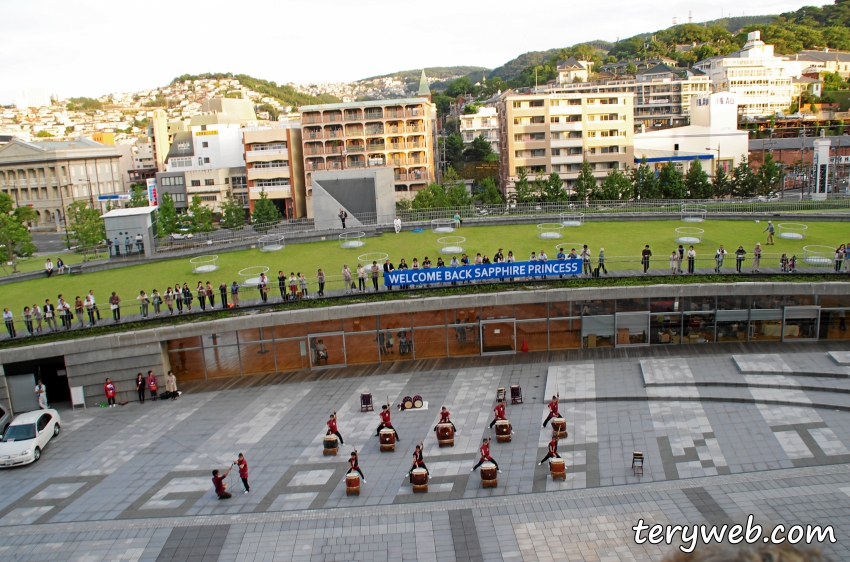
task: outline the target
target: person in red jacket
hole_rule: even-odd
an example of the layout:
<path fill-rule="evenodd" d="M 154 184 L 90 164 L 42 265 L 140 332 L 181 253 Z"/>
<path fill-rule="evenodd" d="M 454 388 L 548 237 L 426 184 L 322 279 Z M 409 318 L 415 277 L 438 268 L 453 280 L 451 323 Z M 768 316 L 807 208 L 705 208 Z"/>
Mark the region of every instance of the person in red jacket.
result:
<path fill-rule="evenodd" d="M 350 456 L 349 461 L 350 467 L 346 474 L 356 471 L 360 476 L 363 480 L 363 484 L 367 483 L 364 475 L 359 467 L 359 456 L 355 448 Z"/>
<path fill-rule="evenodd" d="M 231 465 L 224 474 L 220 475 L 219 470 L 216 469 L 212 471 L 212 481 L 214 485 L 215 492 L 219 500 L 220 499 L 228 499 L 232 497 L 232 495 L 226 491 L 227 484 L 223 481 L 228 475 L 233 466 Z"/>
<path fill-rule="evenodd" d="M 152 401 L 157 401 L 157 389 L 158 389 L 156 377 L 152 371 L 148 372 L 147 382 L 148 386 L 151 396 Z"/>
<path fill-rule="evenodd" d="M 547 455 L 538 463 L 538 466 L 542 464 L 551 458 L 561 458 L 557 451 L 558 438 L 553 436 L 553 437 L 549 443 Z"/>
<path fill-rule="evenodd" d="M 553 418 L 559 418 L 561 417 L 558 410 L 559 392 L 557 395 L 552 397 L 552 401 L 548 405 L 550 411 L 548 416 L 542 425 L 545 428 L 549 421 Z"/>
<path fill-rule="evenodd" d="M 416 446 L 415 450 L 413 453 L 413 463 L 407 474 L 410 480 L 411 485 L 413 481 L 412 471 L 417 468 L 421 468 L 425 470 L 429 480 L 431 477 L 430 472 L 425 464 L 422 449 L 422 441 L 420 444 Z"/>
<path fill-rule="evenodd" d="M 473 472 L 483 464 L 483 463 L 488 461 L 493 463 L 496 467 L 498 472 L 501 473 L 497 463 L 490 455 L 490 440 L 487 438 L 483 438 L 483 443 L 480 447 L 481 458 L 480 458 L 478 463 L 470 470 Z"/>
<path fill-rule="evenodd" d="M 237 459 L 234 464 L 238 467 L 240 477 L 244 486 L 246 495 L 250 491 L 250 487 L 248 483 L 248 465 L 242 453 L 239 453 Z"/>
<path fill-rule="evenodd" d="M 440 420 L 438 424 L 448 423 L 451 424 L 455 433 L 460 433 L 454 425 L 450 418 L 451 414 L 450 413 L 445 406 L 442 406 L 440 414 Z M 435 425 L 434 430 L 436 433 L 437 428 Z"/>
<path fill-rule="evenodd" d="M 378 427 L 376 431 L 376 437 L 379 436 L 381 430 L 385 428 L 392 429 L 395 435 L 396 442 L 401 440 L 397 432 L 391 423 L 391 414 L 389 408 L 389 404 L 384 404 L 386 405 L 382 405 L 382 411 L 380 412 L 381 422 Z"/>
<path fill-rule="evenodd" d="M 489 427 L 493 427 L 497 421 L 506 420 L 505 401 L 503 400 L 498 402 L 493 409 L 495 414 L 494 418 L 491 422 Z"/>
<path fill-rule="evenodd" d="M 340 442 L 340 445 L 345 445 L 342 437 L 338 430 L 336 417 L 336 413 L 335 409 L 333 414 L 331 414 L 330 419 L 326 422 L 328 429 L 326 435 L 330 435 L 332 434 L 337 436 Z"/>
<path fill-rule="evenodd" d="M 107 378 L 104 387 L 105 394 L 108 400 L 108 407 L 115 407 L 115 398 L 116 392 L 114 384 L 111 382 L 110 378 Z"/>

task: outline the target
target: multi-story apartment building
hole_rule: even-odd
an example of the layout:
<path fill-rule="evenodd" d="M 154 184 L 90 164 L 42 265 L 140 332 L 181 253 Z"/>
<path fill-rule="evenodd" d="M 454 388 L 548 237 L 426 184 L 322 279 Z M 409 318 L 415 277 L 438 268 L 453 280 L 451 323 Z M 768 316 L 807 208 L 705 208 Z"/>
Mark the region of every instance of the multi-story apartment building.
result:
<path fill-rule="evenodd" d="M 802 61 L 774 55 L 774 46 L 766 44 L 760 39 L 760 31 L 749 32 L 747 41 L 742 49 L 730 54 L 706 59 L 695 64 L 694 68 L 703 71 L 709 76 L 713 92 L 730 92 L 736 94 L 739 105 L 739 114 L 746 117 L 755 117 L 774 114 L 779 111 L 787 111 L 794 98 L 793 78 L 799 78 L 805 65 Z"/>
<path fill-rule="evenodd" d="M 472 114 L 464 114 L 460 115 L 459 131 L 463 138 L 464 145 L 468 146 L 472 144 L 472 141 L 480 136 L 489 141 L 494 152 L 499 153 L 499 118 L 495 107 L 479 107 L 476 113 Z"/>
<path fill-rule="evenodd" d="M 255 202 L 259 200 L 263 191 L 278 207 L 283 217 L 289 219 L 307 217 L 303 163 L 301 129 L 300 123 L 281 122 L 257 127 L 250 127 L 243 129 L 244 158 L 246 165 L 250 213 L 253 212 Z"/>
<path fill-rule="evenodd" d="M 513 191 L 519 168 L 524 168 L 530 179 L 555 172 L 564 180 L 566 189 L 570 189 L 580 171 L 582 162 L 585 158 L 591 163 L 596 177 L 602 179 L 613 169 L 624 169 L 633 163 L 634 112 L 633 108 L 634 94 L 627 92 L 614 94 L 598 93 L 520 93 L 509 91 L 500 96 L 497 107 L 500 117 L 500 184 L 505 195 Z"/>
<path fill-rule="evenodd" d="M 11 196 L 17 205 L 29 205 L 35 209 L 38 219 L 33 226 L 37 228 L 58 227 L 63 223 L 64 209 L 73 202 L 79 200 L 89 201 L 94 208 L 101 209 L 105 203 L 99 202 L 98 197 L 126 192 L 119 163 L 120 155 L 114 146 L 106 146 L 87 139 L 80 139 L 73 141 L 27 142 L 14 138 L 0 146 L 0 191 Z"/>
<path fill-rule="evenodd" d="M 793 61 L 799 61 L 803 63 L 803 71 L 807 73 L 814 71 L 820 73 L 826 72 L 837 73 L 846 80 L 850 77 L 850 53 L 826 49 L 822 51 L 805 50 L 793 56 Z"/>
<path fill-rule="evenodd" d="M 309 200 L 311 193 L 311 173 L 314 171 L 374 167 L 389 167 L 394 168 L 396 199 L 412 198 L 414 193 L 436 179 L 436 108 L 425 90 L 421 97 L 400 99 L 301 106 L 301 116 L 305 182 Z"/>

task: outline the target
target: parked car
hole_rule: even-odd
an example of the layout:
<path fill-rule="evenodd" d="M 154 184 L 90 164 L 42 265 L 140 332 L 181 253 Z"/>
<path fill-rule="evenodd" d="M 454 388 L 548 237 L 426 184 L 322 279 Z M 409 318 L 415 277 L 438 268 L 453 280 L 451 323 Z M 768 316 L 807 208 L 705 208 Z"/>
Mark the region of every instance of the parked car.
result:
<path fill-rule="evenodd" d="M 57 411 L 52 409 L 45 409 L 25 413 L 18 416 L 5 428 L 0 443 L 0 467 L 18 466 L 35 462 L 39 460 L 43 451 L 50 439 L 58 435 L 60 431 L 60 417 Z"/>

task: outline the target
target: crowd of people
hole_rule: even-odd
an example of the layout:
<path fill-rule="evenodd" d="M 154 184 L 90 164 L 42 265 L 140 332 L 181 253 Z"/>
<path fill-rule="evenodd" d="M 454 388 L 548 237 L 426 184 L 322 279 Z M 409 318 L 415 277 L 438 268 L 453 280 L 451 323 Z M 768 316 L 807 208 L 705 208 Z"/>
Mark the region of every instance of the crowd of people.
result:
<path fill-rule="evenodd" d="M 262 272 L 255 284 L 243 286 L 235 281 L 231 283 L 222 282 L 215 288 L 210 281 L 198 282 L 193 289 L 186 283 L 169 286 L 163 291 L 154 288 L 150 294 L 143 290 L 130 302 L 137 301 L 141 318 L 158 317 L 166 313 L 171 316 L 214 309 L 217 302 L 221 309 L 240 307 L 240 290 L 258 291 L 261 303 L 267 303 L 275 281 Z M 464 252 L 446 262 L 438 256 L 435 264 L 427 255 L 421 262 L 415 256 L 409 265 L 403 257 L 396 266 L 388 257 L 382 265 L 373 260 L 371 265 L 358 263 L 353 270 L 347 263 L 341 268 L 342 294 L 365 293 L 370 283 L 374 292 L 379 291 L 382 277 L 391 271 L 414 270 L 522 261 L 509 250 L 506 255 L 500 247 L 491 258 L 486 254 L 476 253 L 474 258 Z M 46 298 L 42 305 L 25 306 L 21 314 L 27 336 L 42 334 L 46 328 L 53 332 L 59 331 L 58 321 L 63 330 L 94 326 L 103 320 L 93 291 L 83 297 L 77 296 L 70 300 L 59 294 L 55 303 Z M 278 272 L 276 282 L 281 302 L 325 296 L 325 287 L 330 278 L 320 267 L 310 279 L 302 272 Z M 596 277 L 609 274 L 604 247 L 594 255 L 585 243 L 581 248 L 558 247 L 554 260 L 581 259 L 581 273 L 572 276 Z M 669 270 L 672 275 L 695 275 L 697 262 L 706 258 L 699 255 L 692 244 L 687 249 L 680 243 L 669 255 Z M 735 272 L 743 274 L 746 261 L 750 259 L 750 273 L 760 273 L 762 265 L 762 244 L 757 242 L 749 254 L 741 244 L 733 251 Z M 832 257 L 834 272 L 850 273 L 850 243 L 838 245 Z M 795 254 L 782 253 L 776 265 L 783 274 L 797 271 L 798 261 Z M 107 300 L 114 324 L 121 321 L 122 300 L 114 290 Z M 721 244 L 713 254 L 714 273 L 722 274 L 729 251 Z M 18 336 L 14 313 L 4 307 L 3 317 L 10 339 Z M 648 276 L 654 255 L 649 245 L 645 245 L 640 257 L 643 274 Z M 67 270 L 67 266 L 58 258 L 56 268 L 48 257 L 45 268 L 48 277 Z M 543 249 L 528 256 L 530 262 L 548 262 L 549 257 Z M 766 245 L 774 245 L 774 232 L 772 223 L 768 220 Z M 395 287 L 388 283 L 385 290 L 410 288 L 405 285 Z M 474 281 L 451 281 L 453 285 Z"/>

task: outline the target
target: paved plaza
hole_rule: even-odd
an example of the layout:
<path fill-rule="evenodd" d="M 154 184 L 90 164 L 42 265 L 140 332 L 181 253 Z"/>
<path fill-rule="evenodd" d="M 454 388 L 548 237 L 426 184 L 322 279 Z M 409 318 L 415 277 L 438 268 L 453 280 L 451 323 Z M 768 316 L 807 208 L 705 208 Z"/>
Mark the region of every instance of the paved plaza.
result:
<path fill-rule="evenodd" d="M 484 358 L 454 362 L 463 368 L 349 376 L 340 370 L 311 381 L 185 393 L 179 400 L 62 412 L 62 433 L 49 444 L 38 464 L 0 471 L 0 561 L 148 561 L 429 560 L 593 561 L 660 560 L 676 546 L 635 544 L 631 527 L 638 522 L 684 524 L 743 522 L 750 513 L 760 525 L 834 525 L 837 542 L 817 545 L 834 560 L 850 560 L 850 354 L 844 345 L 831 354 L 819 346 L 808 352 L 740 353 L 719 349 L 703 355 L 622 357 L 551 363 L 513 361 L 489 366 Z M 490 451 L 502 469 L 496 488 L 482 488 L 479 473 L 471 473 L 482 437 L 487 437 L 497 390 L 520 384 L 525 403 L 507 406 L 507 414 L 516 432 L 510 443 L 494 443 Z M 559 392 L 569 435 L 558 447 L 568 467 L 565 480 L 553 481 L 539 461 L 544 455 L 552 430 L 540 426 L 548 411 L 544 400 Z M 377 412 L 360 412 L 360 393 L 371 392 L 377 405 L 388 400 L 393 404 L 393 423 L 401 438 L 394 452 L 380 452 L 376 436 Z M 251 493 L 244 494 L 235 470 L 228 480 L 234 498 L 218 501 L 212 490 L 210 471 L 227 467 L 241 451 L 249 461 Z M 406 477 L 413 447 L 424 439 L 425 460 L 433 476 L 427 494 L 414 494 Z M 350 446 L 357 446 L 366 480 L 359 496 L 346 496 L 344 480 Z M 442 404 L 448 407 L 458 431 L 454 447 L 439 448 L 433 430 Z M 337 457 L 322 455 L 326 418 L 335 408 L 345 443 Z M 428 409 L 399 412 L 394 407 L 405 396 L 422 395 Z M 643 476 L 634 476 L 630 464 L 636 450 L 647 458 Z"/>

